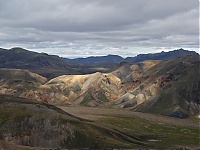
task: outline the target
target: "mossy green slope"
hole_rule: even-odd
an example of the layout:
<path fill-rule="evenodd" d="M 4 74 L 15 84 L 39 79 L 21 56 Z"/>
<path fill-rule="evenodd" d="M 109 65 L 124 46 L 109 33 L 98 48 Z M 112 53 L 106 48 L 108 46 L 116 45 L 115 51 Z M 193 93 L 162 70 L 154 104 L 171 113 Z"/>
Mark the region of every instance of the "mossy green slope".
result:
<path fill-rule="evenodd" d="M 106 126 L 102 126 L 98 125 L 94 122 L 82 119 L 69 114 L 54 106 L 42 103 L 40 103 L 10 96 L 4 95 L 0 95 L 0 139 L 3 140 L 12 142 L 19 145 L 23 145 L 36 147 L 57 148 L 94 148 L 92 149 L 101 148 L 143 148 L 151 146 L 147 143 L 130 137 L 120 132 Z"/>

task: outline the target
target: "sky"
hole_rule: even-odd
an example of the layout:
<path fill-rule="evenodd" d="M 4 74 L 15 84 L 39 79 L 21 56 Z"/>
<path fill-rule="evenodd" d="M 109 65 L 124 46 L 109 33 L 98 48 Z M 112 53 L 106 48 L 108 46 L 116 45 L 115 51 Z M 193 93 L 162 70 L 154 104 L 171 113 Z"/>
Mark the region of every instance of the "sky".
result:
<path fill-rule="evenodd" d="M 70 58 L 93 56 L 98 56 L 112 54 L 116 54 L 123 57 L 134 56 L 140 53 L 153 53 L 172 50 L 182 48 L 189 50 L 195 51 L 199 53 L 199 0 L 0 0 L 0 47 L 3 48 L 21 47 L 33 51 L 57 55 Z"/>

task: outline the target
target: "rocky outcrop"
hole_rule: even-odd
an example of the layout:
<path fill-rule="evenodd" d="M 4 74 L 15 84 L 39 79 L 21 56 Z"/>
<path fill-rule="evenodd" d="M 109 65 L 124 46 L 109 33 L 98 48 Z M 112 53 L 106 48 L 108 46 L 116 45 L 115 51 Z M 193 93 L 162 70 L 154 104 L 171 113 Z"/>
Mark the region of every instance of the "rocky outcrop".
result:
<path fill-rule="evenodd" d="M 41 86 L 40 87 L 39 91 L 43 91 L 41 92 L 44 93 L 48 94 L 46 99 L 51 103 L 63 103 L 80 104 L 90 106 L 103 104 L 103 102 L 106 102 L 114 100 L 119 97 L 118 91 L 119 91 L 120 84 L 121 80 L 115 76 L 111 74 L 105 74 L 97 72 L 97 73 L 85 75 L 66 75 L 55 78 L 51 80 L 45 84 Z M 42 101 L 45 99 L 39 99 Z"/>

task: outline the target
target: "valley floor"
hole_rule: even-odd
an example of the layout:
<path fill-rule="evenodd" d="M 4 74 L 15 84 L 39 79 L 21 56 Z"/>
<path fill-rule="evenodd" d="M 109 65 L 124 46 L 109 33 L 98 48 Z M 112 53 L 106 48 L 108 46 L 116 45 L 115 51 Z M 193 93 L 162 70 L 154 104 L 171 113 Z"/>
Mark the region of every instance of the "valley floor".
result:
<path fill-rule="evenodd" d="M 99 126 L 113 130 L 118 132 L 132 139 L 139 139 L 139 141 L 142 141 L 150 147 L 156 149 L 200 149 L 199 143 L 200 139 L 199 132 L 199 120 L 195 119 L 180 119 L 164 116 L 159 115 L 149 114 L 138 112 L 134 112 L 122 109 L 97 108 L 91 107 L 83 107 L 79 106 L 75 107 L 57 106 L 67 112 L 73 115 L 89 120 L 93 121 L 93 123 Z"/>
<path fill-rule="evenodd" d="M 114 115 L 122 115 L 130 117 L 132 116 L 135 117 L 139 117 L 146 120 L 159 123 L 164 123 L 174 125 L 178 125 L 192 127 L 199 127 L 199 120 L 185 119 L 180 119 L 166 116 L 154 114 L 145 113 L 139 112 L 135 112 L 122 109 L 112 109 L 106 108 L 88 107 L 78 106 L 74 107 L 66 106 L 56 106 L 58 107 L 66 112 L 67 112 L 75 116 L 86 119 L 94 121 L 97 121 L 103 119 L 108 118 Z"/>
<path fill-rule="evenodd" d="M 82 124 L 76 124 L 77 130 L 81 131 L 81 133 L 86 134 L 88 137 L 95 138 L 96 147 L 99 149 L 113 148 L 117 148 L 121 145 L 121 149 L 136 149 L 141 148 L 148 149 L 200 149 L 199 143 L 200 139 L 199 134 L 199 120 L 193 119 L 179 119 L 165 116 L 128 111 L 129 110 L 120 109 L 100 108 L 77 106 L 57 106 L 61 109 L 68 113 L 77 117 L 83 118 Z M 8 141 L 0 140 L 0 150 L 14 150 L 39 150 L 44 149 L 48 150 L 52 148 L 44 148 L 23 146 L 17 145 L 13 143 Z M 78 142 L 84 140 L 89 142 L 85 139 L 80 140 L 78 137 Z M 111 145 L 114 143 L 115 145 Z"/>

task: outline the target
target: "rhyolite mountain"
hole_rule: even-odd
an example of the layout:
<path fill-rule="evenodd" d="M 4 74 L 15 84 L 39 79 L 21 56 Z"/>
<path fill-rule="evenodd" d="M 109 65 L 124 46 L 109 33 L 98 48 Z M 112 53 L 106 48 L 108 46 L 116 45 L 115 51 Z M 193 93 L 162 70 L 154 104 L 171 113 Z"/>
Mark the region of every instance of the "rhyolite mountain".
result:
<path fill-rule="evenodd" d="M 123 65 L 117 70 L 110 73 L 103 73 L 97 72 L 92 74 L 78 75 L 63 75 L 52 79 L 48 81 L 44 80 L 43 84 L 40 82 L 38 82 L 39 75 L 32 79 L 32 73 L 27 71 L 17 69 L 1 69 L 0 84 L 0 93 L 12 95 L 29 99 L 34 99 L 38 101 L 44 101 L 49 103 L 58 105 L 59 104 L 77 105 L 92 106 L 103 106 L 110 102 L 115 100 L 121 96 L 124 93 L 123 82 L 128 82 L 125 79 L 130 78 L 131 74 L 139 76 L 145 70 L 151 67 L 160 61 L 146 61 L 133 65 L 127 64 Z M 127 68 L 125 70 L 121 68 Z M 131 78 L 135 78 L 135 76 Z"/>
<path fill-rule="evenodd" d="M 24 97 L 22 95 L 27 92 L 31 90 L 37 89 L 38 87 L 42 85 L 48 81 L 47 78 L 43 77 L 42 76 L 35 73 L 33 73 L 27 70 L 17 69 L 0 68 L 0 93 L 2 94 L 18 96 Z"/>
<path fill-rule="evenodd" d="M 132 82 L 125 82 L 124 86 L 128 92 L 128 95 L 127 94 L 116 100 L 115 105 L 120 105 L 120 107 L 131 108 L 131 110 L 145 112 L 167 115 L 180 118 L 185 118 L 189 116 L 195 115 L 199 113 L 200 103 L 200 76 L 199 71 L 200 61 L 198 55 L 188 55 L 180 57 L 162 61 L 148 70 L 144 72 L 141 76 L 132 79 Z M 128 97 L 125 100 L 124 96 Z"/>
<path fill-rule="evenodd" d="M 199 55 L 187 55 L 183 56 L 165 60 L 149 60 L 133 64 L 127 63 L 122 63 L 116 70 L 109 73 L 105 73 L 97 72 L 92 74 L 78 75 L 62 75 L 42 83 L 34 78 L 26 77 L 26 81 L 18 79 L 18 74 L 11 72 L 15 72 L 15 70 L 1 70 L 1 72 L 7 71 L 6 75 L 10 71 L 13 79 L 10 85 L 10 80 L 7 81 L 2 75 L 1 80 L 0 92 L 3 94 L 10 94 L 12 95 L 49 103 L 56 105 L 79 105 L 97 107 L 114 107 L 128 109 L 135 111 L 139 111 L 159 114 L 171 116 L 180 118 L 184 118 L 197 115 L 199 111 L 200 88 L 199 87 L 200 83 L 199 79 Z M 32 83 L 33 86 L 27 86 L 26 83 Z M 29 74 L 25 73 L 24 76 L 32 76 Z"/>

